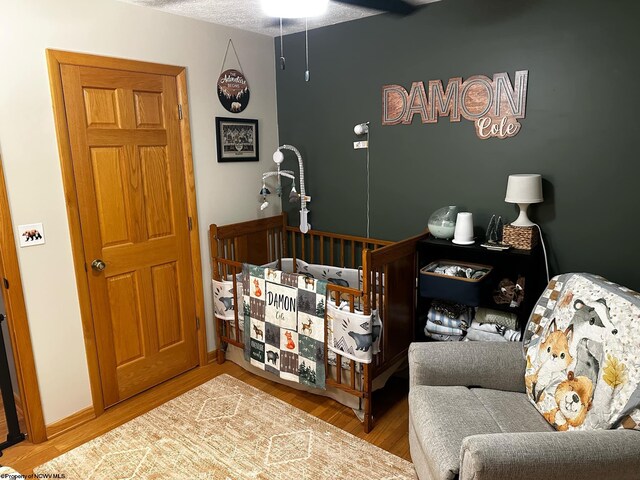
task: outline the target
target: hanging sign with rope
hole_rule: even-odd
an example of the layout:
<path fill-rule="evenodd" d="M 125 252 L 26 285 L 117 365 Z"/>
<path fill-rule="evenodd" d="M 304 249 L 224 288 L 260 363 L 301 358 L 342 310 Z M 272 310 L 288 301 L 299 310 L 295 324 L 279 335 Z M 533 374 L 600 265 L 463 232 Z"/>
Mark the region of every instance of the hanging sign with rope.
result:
<path fill-rule="evenodd" d="M 250 94 L 248 82 L 243 73 L 239 58 L 231 39 L 229 39 L 221 69 L 221 73 L 217 83 L 218 97 L 223 107 L 228 111 L 232 113 L 240 113 L 247 107 L 250 98 Z M 238 62 L 240 69 L 230 69 L 224 70 L 224 67 L 229 49 L 229 46 L 231 46 Z"/>

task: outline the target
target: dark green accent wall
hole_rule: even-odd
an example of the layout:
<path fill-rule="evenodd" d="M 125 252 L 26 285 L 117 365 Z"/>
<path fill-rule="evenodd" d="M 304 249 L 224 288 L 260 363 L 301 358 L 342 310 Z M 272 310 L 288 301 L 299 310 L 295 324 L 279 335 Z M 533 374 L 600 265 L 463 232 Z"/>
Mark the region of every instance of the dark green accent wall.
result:
<path fill-rule="evenodd" d="M 530 217 L 541 225 L 549 252 L 552 273 L 588 270 L 640 291 L 639 216 L 640 146 L 640 56 L 640 4 L 635 1 L 551 0 L 443 0 L 405 18 L 382 15 L 309 31 L 311 82 L 304 82 L 304 33 L 285 36 L 286 71 L 277 70 L 278 113 L 280 142 L 298 146 L 305 161 L 308 193 L 312 196 L 310 221 L 315 229 L 362 235 L 366 233 L 366 150 L 353 150 L 354 124 L 370 120 L 371 237 L 396 240 L 422 231 L 432 211 L 444 205 L 457 205 L 473 213 L 478 235 L 484 230 L 492 213 L 512 221 L 517 217 L 517 207 L 503 202 L 509 173 L 538 173 L 543 174 L 545 203 L 530 207 Z M 473 123 L 463 119 L 457 124 L 442 117 L 437 124 L 422 125 L 416 115 L 412 125 L 381 126 L 381 89 L 384 84 L 401 84 L 409 91 L 412 82 L 455 77 L 508 72 L 512 82 L 515 70 L 529 70 L 527 109 L 520 133 L 512 139 L 477 139 Z M 287 152 L 284 167 L 298 170 L 292 152 Z M 296 209 L 286 205 L 292 225 L 298 221 Z M 276 38 L 276 57 L 281 52 Z"/>

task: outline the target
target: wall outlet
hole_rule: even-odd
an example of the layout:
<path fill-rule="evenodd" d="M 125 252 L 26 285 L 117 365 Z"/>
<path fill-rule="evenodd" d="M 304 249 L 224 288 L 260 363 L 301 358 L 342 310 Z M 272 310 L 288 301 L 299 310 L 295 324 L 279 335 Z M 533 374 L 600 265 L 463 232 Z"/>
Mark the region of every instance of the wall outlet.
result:
<path fill-rule="evenodd" d="M 356 141 L 358 142 L 354 142 L 353 147 L 355 149 L 363 149 L 368 148 L 368 141 Z"/>

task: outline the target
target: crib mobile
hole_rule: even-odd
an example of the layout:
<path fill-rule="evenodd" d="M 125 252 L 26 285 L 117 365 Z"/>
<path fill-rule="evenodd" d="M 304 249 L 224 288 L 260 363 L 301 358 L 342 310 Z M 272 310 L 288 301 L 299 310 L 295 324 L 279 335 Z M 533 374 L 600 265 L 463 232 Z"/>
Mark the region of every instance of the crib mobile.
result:
<path fill-rule="evenodd" d="M 307 203 L 311 201 L 311 197 L 306 195 L 304 180 L 304 169 L 301 155 L 297 148 L 291 145 L 284 144 L 279 147 L 273 155 L 273 160 L 277 166 L 277 171 L 266 172 L 262 174 L 262 187 L 259 193 L 262 197 L 260 208 L 262 211 L 268 207 L 267 195 L 271 194 L 265 183 L 266 179 L 272 176 L 277 176 L 277 181 L 276 194 L 281 198 L 282 190 L 281 177 L 291 178 L 292 182 L 292 188 L 289 197 L 290 203 L 297 203 L 299 199 L 301 201 L 300 220 L 299 230 L 304 234 L 312 227 L 308 222 L 308 215 L 309 211 L 306 207 Z M 299 166 L 300 186 L 300 193 L 296 192 L 295 177 L 294 171 L 289 170 L 281 170 L 281 165 L 284 159 L 284 155 L 281 149 L 287 149 L 293 151 L 297 157 Z"/>

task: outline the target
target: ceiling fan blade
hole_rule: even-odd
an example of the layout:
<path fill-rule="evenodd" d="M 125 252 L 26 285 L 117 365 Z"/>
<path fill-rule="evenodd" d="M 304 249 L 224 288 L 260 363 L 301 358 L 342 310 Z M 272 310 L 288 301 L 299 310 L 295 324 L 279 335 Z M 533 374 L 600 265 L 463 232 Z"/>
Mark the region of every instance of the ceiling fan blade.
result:
<path fill-rule="evenodd" d="M 278 27 L 279 29 L 280 23 L 280 18 L 268 17 L 263 23 L 266 28 L 272 27 Z M 283 27 L 294 25 L 301 22 L 299 21 L 302 19 L 284 18 L 283 17 L 282 22 Z M 304 19 L 301 20 L 304 21 Z"/>
<path fill-rule="evenodd" d="M 413 13 L 418 10 L 418 6 L 404 0 L 333 0 L 337 2 L 381 11 L 399 15 L 408 15 Z"/>

